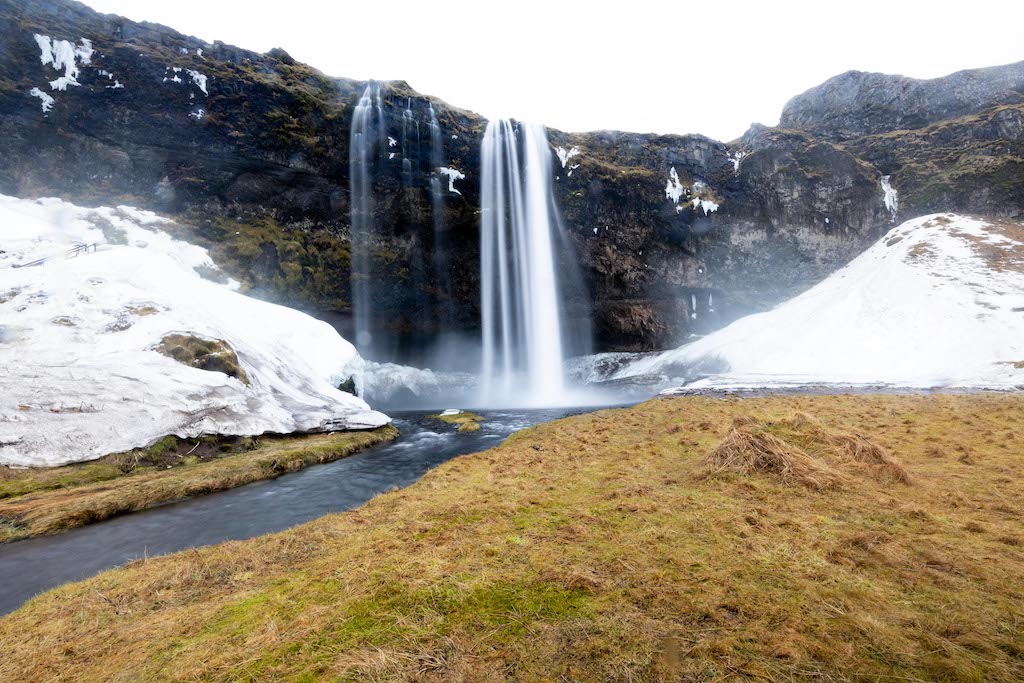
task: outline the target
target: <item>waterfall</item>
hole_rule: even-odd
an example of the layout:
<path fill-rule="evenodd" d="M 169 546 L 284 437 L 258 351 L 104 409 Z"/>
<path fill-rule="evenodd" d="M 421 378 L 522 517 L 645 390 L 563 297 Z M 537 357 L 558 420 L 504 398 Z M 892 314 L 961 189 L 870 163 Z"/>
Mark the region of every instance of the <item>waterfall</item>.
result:
<path fill-rule="evenodd" d="M 444 186 L 439 169 L 447 164 L 444 154 L 442 131 L 433 106 L 430 102 L 428 106 L 430 142 L 430 167 L 429 172 L 432 207 L 433 231 L 433 264 L 437 287 L 441 294 L 442 301 L 440 326 L 443 331 L 451 328 L 454 315 L 453 297 L 449 267 L 448 253 L 449 249 L 447 229 L 444 211 Z"/>
<path fill-rule="evenodd" d="M 372 301 L 371 244 L 374 226 L 374 215 L 372 186 L 373 172 L 381 155 L 387 154 L 387 142 L 380 88 L 378 84 L 370 82 L 353 112 L 350 140 L 350 159 L 351 265 L 351 291 L 356 347 L 365 355 L 373 344 L 372 318 Z"/>
<path fill-rule="evenodd" d="M 555 244 L 563 244 L 559 220 L 552 193 L 552 152 L 543 126 L 500 120 L 487 123 L 481 154 L 481 313 L 483 358 L 481 382 L 484 402 L 507 402 L 515 396 L 525 403 L 557 402 L 565 395 L 564 356 L 560 283 L 556 268 Z"/>

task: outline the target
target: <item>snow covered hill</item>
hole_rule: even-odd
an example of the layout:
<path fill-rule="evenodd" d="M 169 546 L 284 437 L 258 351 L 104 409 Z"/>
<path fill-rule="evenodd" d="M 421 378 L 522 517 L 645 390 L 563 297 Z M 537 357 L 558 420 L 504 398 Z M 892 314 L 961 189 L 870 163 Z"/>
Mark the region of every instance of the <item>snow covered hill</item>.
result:
<path fill-rule="evenodd" d="M 752 387 L 817 384 L 883 385 L 910 387 L 960 387 L 1011 388 L 1024 386 L 1024 224 L 978 220 L 951 214 L 935 214 L 911 220 L 895 228 L 854 261 L 808 291 L 770 311 L 742 318 L 725 328 L 679 349 L 638 359 L 619 368 L 610 379 L 652 377 L 698 379 L 687 387 Z"/>
<path fill-rule="evenodd" d="M 0 196 L 0 463 L 19 465 L 57 465 L 146 445 L 166 435 L 233 434 L 374 428 L 390 421 L 361 400 L 334 387 L 362 367 L 355 349 L 328 325 L 300 312 L 240 295 L 235 283 L 220 284 L 200 276 L 217 272 L 205 249 L 174 239 L 159 228 L 171 221 L 129 207 L 85 209 L 52 198 L 33 201 Z M 215 361 L 232 364 L 236 353 L 239 378 L 174 359 L 155 350 L 168 335 L 213 343 Z"/>

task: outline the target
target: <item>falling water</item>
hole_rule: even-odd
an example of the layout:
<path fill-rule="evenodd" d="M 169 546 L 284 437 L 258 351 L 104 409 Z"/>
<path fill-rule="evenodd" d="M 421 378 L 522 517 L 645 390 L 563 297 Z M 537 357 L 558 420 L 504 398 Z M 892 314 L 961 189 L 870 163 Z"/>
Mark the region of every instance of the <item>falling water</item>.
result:
<path fill-rule="evenodd" d="M 501 120 L 489 122 L 483 139 L 481 191 L 481 316 L 483 343 L 482 389 L 484 401 L 506 401 L 529 392 L 523 402 L 540 403 L 559 400 L 565 394 L 564 362 L 559 282 L 555 264 L 554 243 L 561 243 L 560 226 L 552 194 L 552 158 L 544 127 Z"/>
<path fill-rule="evenodd" d="M 381 155 L 386 154 L 386 131 L 383 122 L 383 111 L 380 87 L 374 83 L 369 83 L 353 113 L 350 142 L 350 197 L 352 254 L 351 283 L 352 301 L 356 347 L 366 355 L 373 342 L 372 323 L 372 302 L 371 243 L 374 225 L 374 215 L 372 186 L 373 172 Z"/>
<path fill-rule="evenodd" d="M 403 113 L 402 122 L 402 137 L 401 144 L 403 181 L 407 187 L 413 185 L 413 171 L 414 159 L 410 155 L 416 156 L 419 152 L 419 123 L 415 118 L 412 108 L 412 99 L 407 97 L 407 105 Z"/>
<path fill-rule="evenodd" d="M 444 187 L 439 169 L 446 165 L 441 128 L 435 111 L 431 102 L 428 111 L 429 117 L 428 126 L 430 134 L 430 168 L 429 172 L 432 203 L 433 233 L 433 247 L 434 268 L 437 286 L 441 294 L 442 303 L 440 324 L 442 329 L 448 329 L 452 326 L 453 312 L 453 300 L 448 257 L 449 246 L 444 211 Z"/>

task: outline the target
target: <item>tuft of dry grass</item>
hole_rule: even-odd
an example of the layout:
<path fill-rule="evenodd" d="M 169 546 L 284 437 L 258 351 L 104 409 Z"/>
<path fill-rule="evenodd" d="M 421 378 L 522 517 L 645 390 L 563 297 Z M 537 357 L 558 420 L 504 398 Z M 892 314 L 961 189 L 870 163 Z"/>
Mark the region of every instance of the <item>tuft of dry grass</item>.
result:
<path fill-rule="evenodd" d="M 708 453 L 702 464 L 701 477 L 717 476 L 725 472 L 737 472 L 743 474 L 766 473 L 774 475 L 788 483 L 797 483 L 817 489 L 825 489 L 837 486 L 842 482 L 842 475 L 797 447 L 762 429 L 753 429 L 749 420 L 743 420 L 733 426 L 724 440 Z"/>
<path fill-rule="evenodd" d="M 677 397 L 572 417 L 519 432 L 498 448 L 448 461 L 408 488 L 380 495 L 363 506 L 276 534 L 147 560 L 48 592 L 0 621 L 0 680 L 21 681 L 548 681 L 1024 681 L 1024 555 L 1020 527 L 1024 511 L 1024 395 L 782 396 L 756 398 Z M 791 484 L 772 472 L 701 477 L 705 458 L 734 430 L 769 434 L 844 475 L 842 486 L 824 489 Z M 913 486 L 901 485 L 871 463 L 861 463 L 807 425 L 813 422 L 828 434 L 862 434 L 911 473 Z M 954 455 L 959 444 L 971 450 L 975 465 L 928 455 L 931 446 Z"/>
<path fill-rule="evenodd" d="M 9 496 L 0 498 L 0 542 L 56 533 L 130 512 L 138 511 L 167 502 L 228 489 L 297 470 L 309 465 L 337 460 L 369 446 L 393 439 L 399 434 L 396 428 L 388 425 L 374 430 L 291 436 L 265 436 L 242 452 L 227 453 L 205 462 L 191 456 L 164 467 L 137 467 L 140 457 L 150 457 L 146 450 L 119 455 L 104 464 L 87 463 L 46 470 L 8 470 L 3 485 Z"/>
<path fill-rule="evenodd" d="M 879 444 L 860 434 L 830 430 L 814 417 L 798 410 L 789 417 L 774 421 L 744 415 L 734 418 L 733 426 L 726 438 L 705 456 L 703 476 L 712 476 L 728 471 L 746 474 L 769 473 L 791 483 L 799 483 L 818 490 L 841 486 L 848 476 L 842 472 L 844 464 L 855 463 L 868 467 L 874 475 L 904 484 L 913 483 L 909 472 Z"/>

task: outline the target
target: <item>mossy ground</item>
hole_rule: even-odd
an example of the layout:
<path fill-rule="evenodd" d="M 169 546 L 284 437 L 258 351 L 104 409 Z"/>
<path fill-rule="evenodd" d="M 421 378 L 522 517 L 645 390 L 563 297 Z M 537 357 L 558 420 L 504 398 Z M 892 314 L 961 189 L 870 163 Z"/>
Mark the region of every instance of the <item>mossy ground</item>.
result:
<path fill-rule="evenodd" d="M 858 396 L 731 398 L 682 397 L 568 418 L 520 432 L 498 448 L 447 462 L 409 488 L 381 495 L 363 506 L 274 535 L 146 560 L 46 593 L 0 621 L 0 680 L 521 681 L 1020 681 L 1024 676 L 1024 548 L 1020 524 L 1024 511 L 1024 397 L 1017 395 L 929 396 Z M 710 458 L 737 427 L 754 434 L 768 433 L 834 473 L 834 485 L 814 488 L 768 467 L 708 472 Z M 903 482 L 834 447 L 842 435 L 868 440 L 905 468 L 910 478 Z"/>
<path fill-rule="evenodd" d="M 480 431 L 480 423 L 484 421 L 484 417 L 478 414 L 467 411 L 463 411 L 458 413 L 450 415 L 439 414 L 428 416 L 431 419 L 438 420 L 457 427 L 457 431 L 462 433 Z"/>
<path fill-rule="evenodd" d="M 167 437 L 148 448 L 107 456 L 96 461 L 54 468 L 0 469 L 0 542 L 54 533 L 178 499 L 223 490 L 297 470 L 309 465 L 339 459 L 371 445 L 395 438 L 398 431 L 391 425 L 374 430 L 293 436 L 233 437 L 205 437 L 201 439 L 182 439 Z"/>

